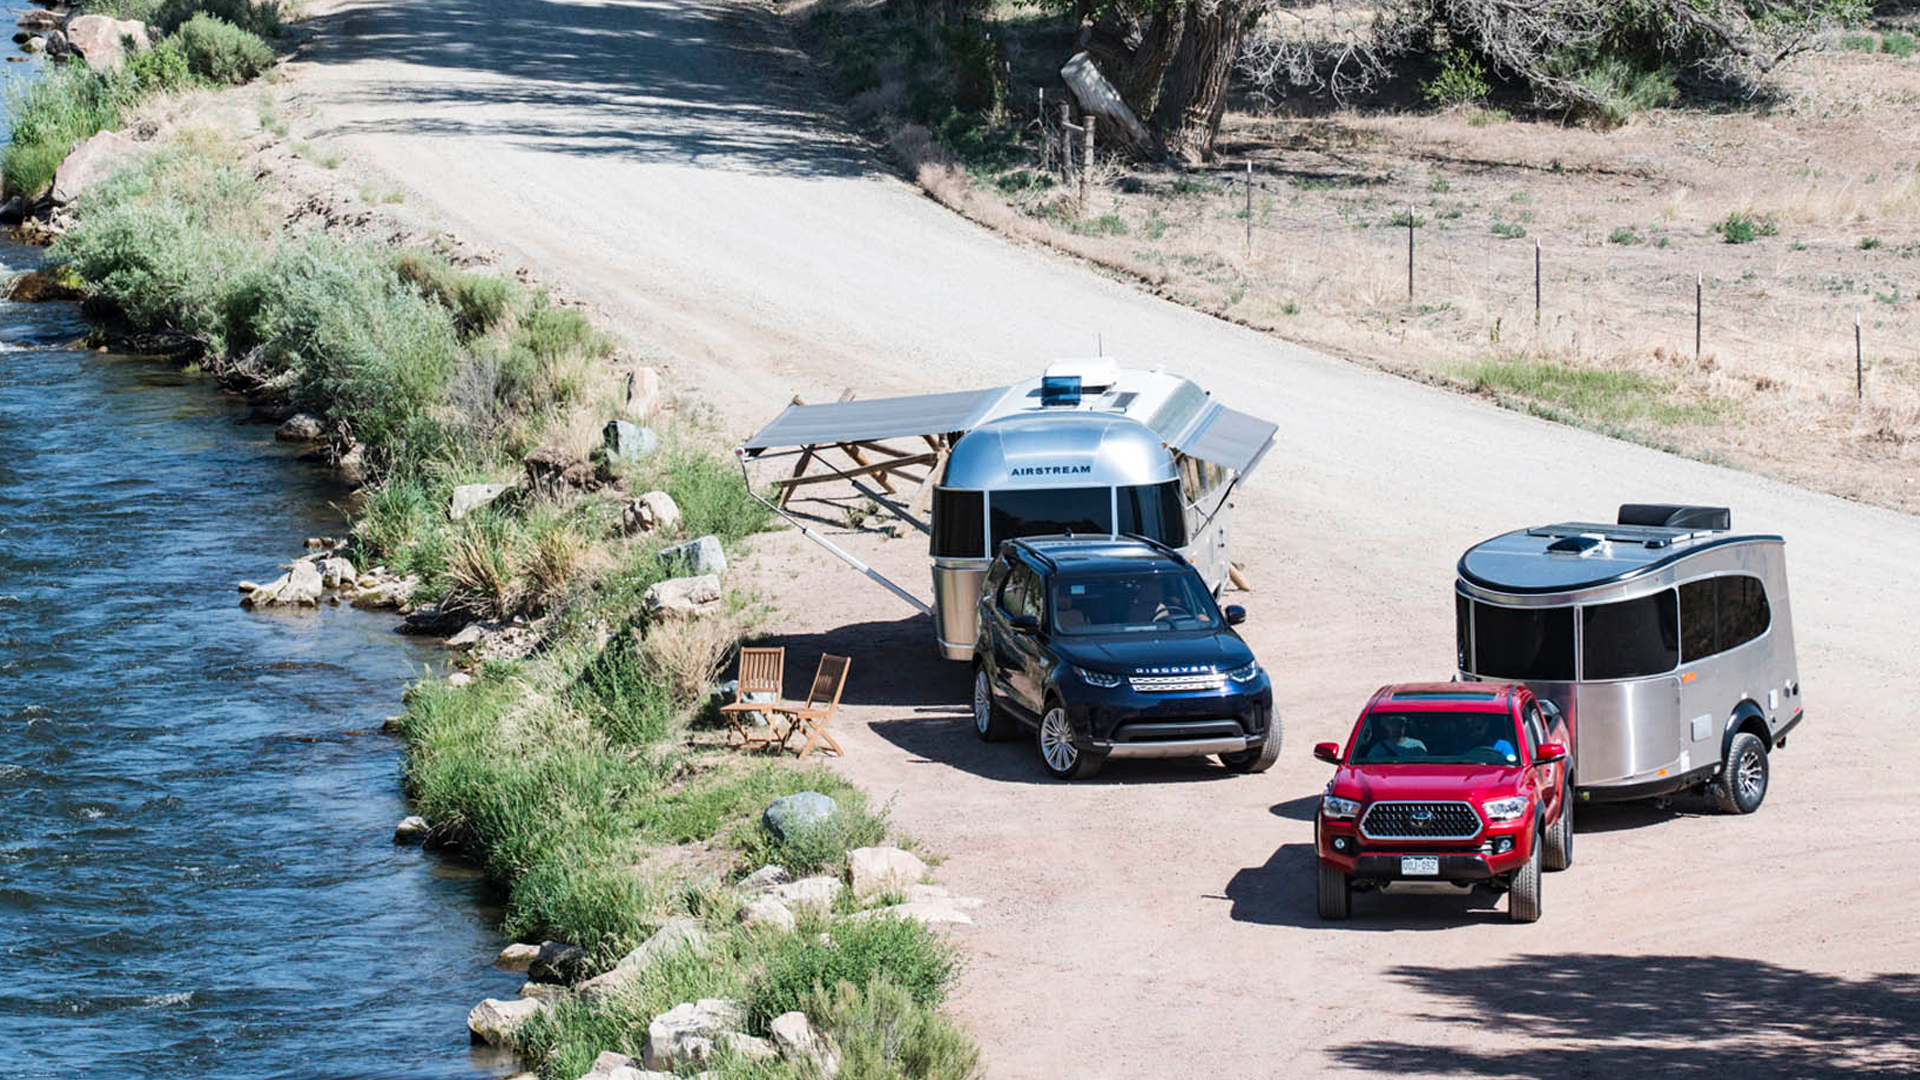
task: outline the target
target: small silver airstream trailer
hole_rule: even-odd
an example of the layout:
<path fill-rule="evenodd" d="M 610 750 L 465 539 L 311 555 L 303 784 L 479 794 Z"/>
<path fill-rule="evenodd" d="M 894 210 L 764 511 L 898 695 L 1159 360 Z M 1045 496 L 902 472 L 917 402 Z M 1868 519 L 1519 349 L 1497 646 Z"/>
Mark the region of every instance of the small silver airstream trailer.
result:
<path fill-rule="evenodd" d="M 1780 536 L 1733 533 L 1726 508 L 1627 504 L 1615 524 L 1556 524 L 1510 532 L 1473 546 L 1459 559 L 1456 586 L 1457 667 L 1467 679 L 1524 683 L 1567 715 L 1575 744 L 1572 781 L 1584 803 L 1664 796 L 1692 787 L 1706 787 L 1723 810 L 1747 814 L 1758 808 L 1767 790 L 1769 755 L 1803 717 L 1782 543 Z"/>
<path fill-rule="evenodd" d="M 930 521 L 925 525 L 902 513 L 929 534 L 933 592 L 931 607 L 790 516 L 806 535 L 932 617 L 938 650 L 946 659 L 971 660 L 976 637 L 976 610 L 982 579 L 1001 542 L 1034 535 L 1144 536 L 1179 550 L 1216 592 L 1229 579 L 1228 512 L 1231 489 L 1257 465 L 1271 446 L 1277 425 L 1223 407 L 1190 380 L 1161 371 L 1125 369 L 1103 359 L 1056 362 L 1038 379 L 988 390 L 816 405 L 794 404 L 740 448 L 741 462 L 783 449 L 800 457 L 794 475 L 775 484 L 905 477 L 921 487 L 905 506 L 881 499 L 894 512 L 916 509 L 930 493 Z M 828 449 L 839 449 L 854 465 L 809 477 L 803 471 Z M 902 449 L 883 440 L 923 439 L 925 446 Z"/>

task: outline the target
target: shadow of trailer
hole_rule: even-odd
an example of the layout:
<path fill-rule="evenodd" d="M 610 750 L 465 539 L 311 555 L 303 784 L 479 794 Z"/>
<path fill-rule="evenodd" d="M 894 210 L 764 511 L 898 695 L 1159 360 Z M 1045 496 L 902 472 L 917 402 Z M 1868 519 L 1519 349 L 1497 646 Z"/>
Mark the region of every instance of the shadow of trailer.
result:
<path fill-rule="evenodd" d="M 779 494 L 767 504 L 816 542 L 934 620 L 937 650 L 948 660 L 972 659 L 980 586 L 992 557 L 1002 542 L 1028 536 L 1147 537 L 1180 551 L 1217 595 L 1229 581 L 1245 585 L 1229 554 L 1231 493 L 1270 450 L 1278 426 L 1222 406 L 1192 381 L 1157 370 L 1124 369 L 1105 359 L 1055 362 L 1036 380 L 982 390 L 812 405 L 797 401 L 736 451 L 752 491 L 751 461 L 795 459 L 790 475 L 772 481 Z M 795 489 L 818 484 L 865 481 L 882 489 L 877 501 L 929 534 L 933 603 L 929 605 L 827 539 L 785 510 Z"/>
<path fill-rule="evenodd" d="M 1724 811 L 1750 814 L 1766 796 L 1771 756 L 1803 716 L 1781 536 L 1733 533 L 1726 508 L 1629 503 L 1614 524 L 1560 523 L 1510 532 L 1475 545 L 1458 560 L 1456 587 L 1457 666 L 1464 679 L 1523 682 L 1566 714 L 1575 740 L 1573 779 L 1582 803 L 1660 797 L 1690 788 L 1705 788 Z"/>

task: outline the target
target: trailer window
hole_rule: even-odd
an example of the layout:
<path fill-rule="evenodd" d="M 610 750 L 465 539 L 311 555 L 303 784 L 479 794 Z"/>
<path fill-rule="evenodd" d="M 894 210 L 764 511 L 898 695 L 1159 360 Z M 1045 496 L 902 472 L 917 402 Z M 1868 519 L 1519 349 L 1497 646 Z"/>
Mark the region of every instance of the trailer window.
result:
<path fill-rule="evenodd" d="M 1574 677 L 1574 624 L 1572 608 L 1510 608 L 1475 602 L 1473 624 L 1473 673 L 1485 676 L 1520 681 L 1571 681 Z"/>
<path fill-rule="evenodd" d="M 1176 548 L 1185 546 L 1188 540 L 1184 504 L 1177 480 L 1158 484 L 1117 488 L 1116 495 L 1118 514 L 1117 531 L 1146 537 Z"/>
<path fill-rule="evenodd" d="M 1112 533 L 1112 488 L 1062 488 L 994 491 L 990 499 L 991 537 L 995 546 L 1007 540 L 1031 536 L 1058 535 L 1068 533 L 1105 536 Z"/>
<path fill-rule="evenodd" d="M 1683 631 L 1682 659 L 1689 663 L 1745 644 L 1765 634 L 1770 625 L 1770 609 L 1763 582 L 1758 578 L 1746 575 L 1726 575 L 1687 583 L 1680 587 L 1680 603 Z"/>
<path fill-rule="evenodd" d="M 1674 591 L 1668 589 L 1654 595 L 1627 601 L 1582 606 L 1582 680 L 1603 680 L 1642 677 L 1668 672 L 1677 666 L 1679 654 L 1677 607 Z"/>
<path fill-rule="evenodd" d="M 987 555 L 984 532 L 984 492 L 936 488 L 933 497 L 933 524 L 930 546 L 931 556 L 942 557 L 982 558 Z"/>
<path fill-rule="evenodd" d="M 1456 594 L 1456 670 L 1463 672 L 1473 672 L 1471 650 L 1471 601 L 1465 596 Z"/>

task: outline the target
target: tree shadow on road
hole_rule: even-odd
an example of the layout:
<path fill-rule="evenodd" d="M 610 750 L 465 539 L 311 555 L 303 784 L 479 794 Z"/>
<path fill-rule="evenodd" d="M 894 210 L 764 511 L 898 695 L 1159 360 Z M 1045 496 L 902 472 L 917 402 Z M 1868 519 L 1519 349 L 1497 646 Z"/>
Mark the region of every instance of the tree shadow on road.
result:
<path fill-rule="evenodd" d="M 1441 1047 L 1389 1040 L 1369 1040 L 1331 1050 L 1329 1057 L 1357 1071 L 1417 1075 L 1660 1077 L 1892 1077 L 1920 1073 L 1920 974 L 1881 973 L 1855 979 L 1786 967 L 1759 960 L 1718 956 L 1530 955 L 1480 967 L 1401 965 L 1386 973 L 1438 1002 L 1424 1019 L 1526 1040 L 1526 1046 L 1481 1049 L 1470 1036 Z"/>
<path fill-rule="evenodd" d="M 882 171 L 834 117 L 767 13 L 728 3 L 567 3 L 560 0 L 418 0 L 406 4 L 357 4 L 307 20 L 315 38 L 300 58 L 323 66 L 373 60 L 446 71 L 446 80 L 396 80 L 368 86 L 358 102 L 390 109 L 391 117 L 330 124 L 312 134 L 322 138 L 388 134 L 500 139 L 533 150 L 805 177 L 848 177 Z"/>

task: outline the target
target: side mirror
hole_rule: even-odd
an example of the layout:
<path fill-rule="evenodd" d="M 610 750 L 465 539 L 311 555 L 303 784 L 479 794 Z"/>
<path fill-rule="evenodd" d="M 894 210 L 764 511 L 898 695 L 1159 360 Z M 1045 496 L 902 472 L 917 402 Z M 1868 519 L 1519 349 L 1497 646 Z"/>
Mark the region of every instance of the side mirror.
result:
<path fill-rule="evenodd" d="M 1238 625 L 1245 622 L 1247 617 L 1246 609 L 1239 605 L 1229 605 L 1224 610 L 1225 621 L 1229 626 Z"/>
<path fill-rule="evenodd" d="M 1011 617 L 1010 624 L 1015 632 L 1023 634 L 1036 635 L 1040 632 L 1041 626 L 1038 617 L 1030 614 L 1022 614 Z"/>
<path fill-rule="evenodd" d="M 1566 747 L 1562 744 L 1549 742 L 1540 744 L 1534 754 L 1536 764 L 1544 764 L 1564 760 L 1568 755 Z"/>
<path fill-rule="evenodd" d="M 1338 743 L 1330 742 L 1322 742 L 1315 745 L 1313 751 L 1315 758 L 1331 764 L 1339 764 L 1340 752 L 1340 747 Z"/>

